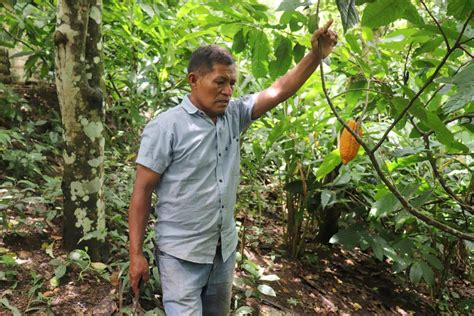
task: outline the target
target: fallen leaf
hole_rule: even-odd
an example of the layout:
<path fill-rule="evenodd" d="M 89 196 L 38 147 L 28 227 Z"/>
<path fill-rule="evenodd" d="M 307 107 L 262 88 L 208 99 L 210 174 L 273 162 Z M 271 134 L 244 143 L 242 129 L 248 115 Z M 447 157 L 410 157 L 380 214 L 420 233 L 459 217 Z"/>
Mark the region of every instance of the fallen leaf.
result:
<path fill-rule="evenodd" d="M 41 294 L 45 297 L 50 297 L 54 295 L 55 293 L 52 291 L 46 291 Z"/>
<path fill-rule="evenodd" d="M 91 262 L 91 266 L 96 270 L 101 271 L 105 270 L 107 267 L 107 265 L 101 262 Z"/>
<path fill-rule="evenodd" d="M 24 251 L 22 250 L 18 252 L 18 258 L 23 259 L 29 259 L 27 258 L 31 257 L 32 253 L 28 251 Z"/>
<path fill-rule="evenodd" d="M 116 286 L 118 286 L 120 282 L 119 277 L 119 272 L 117 271 L 113 271 L 110 277 L 110 281 L 111 285 Z"/>
<path fill-rule="evenodd" d="M 356 311 L 358 311 L 362 309 L 362 306 L 360 304 L 356 303 L 352 303 L 352 305 Z"/>

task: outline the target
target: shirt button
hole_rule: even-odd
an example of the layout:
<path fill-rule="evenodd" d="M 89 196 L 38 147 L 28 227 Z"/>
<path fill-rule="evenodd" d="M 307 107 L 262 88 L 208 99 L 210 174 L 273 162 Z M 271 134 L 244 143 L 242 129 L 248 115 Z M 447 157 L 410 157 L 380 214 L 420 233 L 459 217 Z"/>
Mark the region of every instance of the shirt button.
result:
<path fill-rule="evenodd" d="M 218 155 L 220 158 L 221 154 L 221 153 L 219 153 Z"/>
<path fill-rule="evenodd" d="M 224 181 L 222 179 L 218 179 L 220 180 L 218 181 L 222 183 Z"/>
<path fill-rule="evenodd" d="M 223 208 L 224 208 L 224 205 L 220 206 Z"/>

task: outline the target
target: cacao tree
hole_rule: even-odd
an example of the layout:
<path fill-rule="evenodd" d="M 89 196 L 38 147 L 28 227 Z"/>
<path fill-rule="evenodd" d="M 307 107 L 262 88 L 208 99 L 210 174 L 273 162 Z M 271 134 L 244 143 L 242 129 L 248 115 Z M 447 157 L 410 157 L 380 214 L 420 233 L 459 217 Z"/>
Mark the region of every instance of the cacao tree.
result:
<path fill-rule="evenodd" d="M 73 249 L 79 246 L 88 246 L 90 255 L 95 258 L 101 258 L 102 244 L 106 234 L 104 194 L 103 188 L 104 174 L 103 164 L 104 160 L 103 89 L 102 78 L 103 74 L 101 25 L 102 13 L 102 0 L 84 0 L 80 1 L 64 0 L 58 2 L 57 25 L 54 35 L 56 83 L 62 118 L 65 144 L 62 189 L 64 196 L 63 238 L 66 249 Z"/>

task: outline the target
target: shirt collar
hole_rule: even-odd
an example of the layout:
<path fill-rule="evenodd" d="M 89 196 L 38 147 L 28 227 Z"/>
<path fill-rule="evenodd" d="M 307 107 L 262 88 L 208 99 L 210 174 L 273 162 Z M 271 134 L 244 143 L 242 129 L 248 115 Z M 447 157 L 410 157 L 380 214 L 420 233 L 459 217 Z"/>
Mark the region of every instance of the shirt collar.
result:
<path fill-rule="evenodd" d="M 188 96 L 187 94 L 183 99 L 182 104 L 183 108 L 190 114 L 195 114 L 199 109 L 194 105 L 193 105 Z"/>

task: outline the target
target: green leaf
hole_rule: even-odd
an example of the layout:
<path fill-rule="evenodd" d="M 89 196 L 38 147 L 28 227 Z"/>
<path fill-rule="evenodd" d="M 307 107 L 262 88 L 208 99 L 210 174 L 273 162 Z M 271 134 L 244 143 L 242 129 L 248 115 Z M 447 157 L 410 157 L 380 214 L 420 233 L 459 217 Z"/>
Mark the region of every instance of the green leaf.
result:
<path fill-rule="evenodd" d="M 253 30 L 255 31 L 249 32 L 252 46 L 252 64 L 251 66 L 253 75 L 257 78 L 265 77 L 269 69 L 268 68 L 269 43 L 266 35 L 263 31 L 257 30 Z"/>
<path fill-rule="evenodd" d="M 283 0 L 277 9 L 277 11 L 293 11 L 297 9 L 298 7 L 303 6 L 309 5 L 310 3 L 309 1 L 293 0 Z"/>
<path fill-rule="evenodd" d="M 318 17 L 316 14 L 312 14 L 308 19 L 307 26 L 309 33 L 313 33 L 318 28 L 319 20 L 318 22 Z"/>
<path fill-rule="evenodd" d="M 432 266 L 438 270 L 440 271 L 443 270 L 443 265 L 441 261 L 435 256 L 431 254 L 427 253 L 423 254 L 424 259 Z"/>
<path fill-rule="evenodd" d="M 55 276 L 53 277 L 49 280 L 50 287 L 53 288 L 57 288 L 60 284 L 59 279 Z"/>
<path fill-rule="evenodd" d="M 447 10 L 447 14 L 461 20 L 466 18 L 472 11 L 474 8 L 474 1 L 472 0 L 449 0 L 448 3 Z"/>
<path fill-rule="evenodd" d="M 238 53 L 242 52 L 245 48 L 246 44 L 245 42 L 244 31 L 243 29 L 240 29 L 234 36 L 232 47 L 233 52 Z"/>
<path fill-rule="evenodd" d="M 66 265 L 62 264 L 61 264 L 57 266 L 54 271 L 55 276 L 57 279 L 58 280 L 62 278 L 65 274 L 67 269 Z"/>
<path fill-rule="evenodd" d="M 107 265 L 101 262 L 91 262 L 91 266 L 96 270 L 100 271 L 104 271 L 107 267 Z"/>
<path fill-rule="evenodd" d="M 292 59 L 292 44 L 290 40 L 284 37 L 280 36 L 276 38 L 275 45 L 276 48 L 275 53 L 276 60 L 272 61 L 270 64 L 270 74 L 272 78 L 276 78 L 286 73 L 291 65 Z"/>
<path fill-rule="evenodd" d="M 403 13 L 402 17 L 413 24 L 417 25 L 424 24 L 424 20 L 423 19 L 420 15 L 417 8 L 410 2 L 408 2 L 405 10 Z"/>
<path fill-rule="evenodd" d="M 384 217 L 388 215 L 401 208 L 401 204 L 400 203 L 396 197 L 392 192 L 387 192 L 387 193 L 383 195 L 378 199 L 376 200 L 371 209 L 369 213 L 370 216 L 373 217 L 377 218 Z"/>
<path fill-rule="evenodd" d="M 13 316 L 21 316 L 21 314 L 19 310 L 14 306 L 10 305 L 10 304 L 7 298 L 3 297 L 1 298 L 0 299 L 0 304 L 6 307 L 6 308 L 12 312 Z"/>
<path fill-rule="evenodd" d="M 276 297 L 276 294 L 272 287 L 269 286 L 265 284 L 262 284 L 257 287 L 258 291 L 265 295 Z"/>
<path fill-rule="evenodd" d="M 321 205 L 323 209 L 327 206 L 330 201 L 332 196 L 332 192 L 328 190 L 322 190 L 321 193 Z"/>
<path fill-rule="evenodd" d="M 339 244 L 349 249 L 353 248 L 357 245 L 358 245 L 361 239 L 361 236 L 358 231 L 359 227 L 352 226 L 350 227 L 340 231 L 331 237 L 329 241 L 332 244 Z"/>
<path fill-rule="evenodd" d="M 447 114 L 454 112 L 463 107 L 467 104 L 474 101 L 474 62 L 472 62 L 467 66 L 460 72 L 453 77 L 452 82 L 457 88 L 457 92 L 449 98 L 447 102 L 442 106 L 442 113 Z"/>
<path fill-rule="evenodd" d="M 428 285 L 433 286 L 434 284 L 434 273 L 431 267 L 424 262 L 422 261 L 421 260 L 420 265 L 422 272 L 423 278 Z"/>
<path fill-rule="evenodd" d="M 353 26 L 357 24 L 359 21 L 359 17 L 357 11 L 355 7 L 355 0 L 336 0 L 336 2 L 341 18 L 344 31 L 345 32 Z"/>
<path fill-rule="evenodd" d="M 428 126 L 433 129 L 437 139 L 443 144 L 449 147 L 453 146 L 454 142 L 454 136 L 440 119 L 439 116 L 432 112 L 429 112 L 424 109 L 421 104 L 417 103 L 411 107 L 410 112 L 416 117 L 420 120 L 423 125 Z"/>
<path fill-rule="evenodd" d="M 293 56 L 295 63 L 298 63 L 303 57 L 305 53 L 306 48 L 303 46 L 297 43 L 293 48 Z"/>
<path fill-rule="evenodd" d="M 405 10 L 409 4 L 409 0 L 378 0 L 373 3 L 369 3 L 366 7 L 363 14 L 362 21 L 362 25 L 367 26 L 372 28 L 376 28 L 382 26 L 387 25 L 402 17 Z"/>
<path fill-rule="evenodd" d="M 374 237 L 376 238 L 370 238 L 369 241 L 370 243 L 375 256 L 379 261 L 383 261 L 384 253 L 383 249 L 383 245 L 386 244 L 385 240 L 379 237 Z M 383 242 L 380 241 L 383 240 Z"/>
<path fill-rule="evenodd" d="M 353 51 L 359 54 L 360 56 L 362 53 L 362 51 L 358 43 L 357 38 L 353 33 L 346 33 L 345 36 L 346 40 L 350 47 L 352 51 Z"/>
<path fill-rule="evenodd" d="M 321 179 L 328 174 L 338 166 L 341 162 L 340 154 L 338 148 L 327 155 L 323 161 L 323 162 L 316 172 L 316 176 L 319 181 Z"/>
<path fill-rule="evenodd" d="M 419 261 L 417 261 L 411 266 L 409 275 L 412 282 L 416 284 L 419 283 L 423 275 L 423 270 L 421 265 Z"/>

